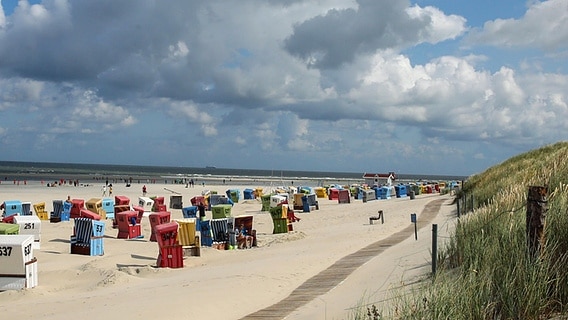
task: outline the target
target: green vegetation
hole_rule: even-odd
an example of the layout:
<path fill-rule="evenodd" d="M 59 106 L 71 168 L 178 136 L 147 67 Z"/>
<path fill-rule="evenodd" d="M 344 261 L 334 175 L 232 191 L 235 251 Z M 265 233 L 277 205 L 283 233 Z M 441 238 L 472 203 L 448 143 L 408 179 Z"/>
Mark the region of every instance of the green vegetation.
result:
<path fill-rule="evenodd" d="M 392 310 L 381 312 L 381 317 L 372 317 L 366 313 L 358 318 L 364 319 L 547 319 L 568 312 L 568 142 L 560 142 L 512 158 L 469 179 L 458 196 L 475 197 L 476 209 L 460 218 L 453 236 L 439 255 L 439 266 L 437 275 L 408 293 L 388 302 L 383 309 Z M 529 186 L 548 186 L 548 191 L 544 249 L 539 257 L 535 258 L 528 254 L 526 235 L 526 200 Z"/>

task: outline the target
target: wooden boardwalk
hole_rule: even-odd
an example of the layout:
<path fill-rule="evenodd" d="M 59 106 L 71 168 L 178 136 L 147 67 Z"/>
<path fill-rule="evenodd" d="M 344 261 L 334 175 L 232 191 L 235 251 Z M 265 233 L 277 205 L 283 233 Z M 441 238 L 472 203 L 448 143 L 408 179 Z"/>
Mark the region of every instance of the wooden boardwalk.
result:
<path fill-rule="evenodd" d="M 414 234 L 414 225 L 412 224 L 406 228 L 395 233 L 386 238 L 371 244 L 353 253 L 342 258 L 318 274 L 307 280 L 297 288 L 291 292 L 288 297 L 268 307 L 255 312 L 244 317 L 241 319 L 283 319 L 295 310 L 311 301 L 317 297 L 328 292 L 339 284 L 349 276 L 354 270 L 358 268 L 366 262 L 383 252 L 388 248 L 401 242 Z M 417 228 L 419 229 L 427 225 L 432 221 L 439 211 L 443 202 L 447 200 L 447 198 L 430 201 L 424 208 L 417 222 Z"/>

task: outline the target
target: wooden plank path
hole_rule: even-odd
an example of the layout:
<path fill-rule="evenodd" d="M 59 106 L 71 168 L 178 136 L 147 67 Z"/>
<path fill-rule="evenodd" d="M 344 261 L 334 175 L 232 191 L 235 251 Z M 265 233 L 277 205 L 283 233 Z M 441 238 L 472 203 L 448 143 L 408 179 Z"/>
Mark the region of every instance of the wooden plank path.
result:
<path fill-rule="evenodd" d="M 395 233 L 386 238 L 373 243 L 357 251 L 342 258 L 329 267 L 306 281 L 290 293 L 288 297 L 268 307 L 255 312 L 242 318 L 243 320 L 252 319 L 283 319 L 295 310 L 311 301 L 317 297 L 326 293 L 335 287 L 348 277 L 353 271 L 371 259 L 383 252 L 390 247 L 401 242 L 414 234 L 414 225 L 412 224 L 405 228 Z M 421 229 L 432 221 L 439 211 L 443 202 L 447 200 L 447 198 L 430 201 L 424 208 L 417 221 L 417 229 Z"/>

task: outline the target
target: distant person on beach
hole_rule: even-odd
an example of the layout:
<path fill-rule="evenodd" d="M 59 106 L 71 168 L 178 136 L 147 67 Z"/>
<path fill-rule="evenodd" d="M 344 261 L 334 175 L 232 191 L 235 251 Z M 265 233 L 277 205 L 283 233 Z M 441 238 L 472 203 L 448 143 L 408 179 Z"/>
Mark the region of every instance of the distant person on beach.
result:
<path fill-rule="evenodd" d="M 107 187 L 105 184 L 102 188 L 102 196 L 106 196 L 107 194 Z"/>
<path fill-rule="evenodd" d="M 112 196 L 113 190 L 112 189 L 112 185 L 110 185 L 109 188 L 109 196 Z"/>
<path fill-rule="evenodd" d="M 144 196 L 146 196 L 147 190 L 146 186 L 145 184 L 142 188 L 143 197 Z"/>

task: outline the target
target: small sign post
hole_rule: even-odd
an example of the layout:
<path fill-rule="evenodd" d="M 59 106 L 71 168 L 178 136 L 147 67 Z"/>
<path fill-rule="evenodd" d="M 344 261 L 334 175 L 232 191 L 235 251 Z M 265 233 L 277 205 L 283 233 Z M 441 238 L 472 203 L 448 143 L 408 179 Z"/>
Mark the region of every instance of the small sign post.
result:
<path fill-rule="evenodd" d="M 412 213 L 411 216 L 411 223 L 414 223 L 415 235 L 415 240 L 417 240 L 417 220 L 416 213 Z"/>

